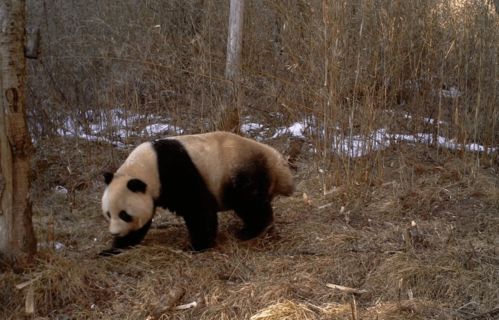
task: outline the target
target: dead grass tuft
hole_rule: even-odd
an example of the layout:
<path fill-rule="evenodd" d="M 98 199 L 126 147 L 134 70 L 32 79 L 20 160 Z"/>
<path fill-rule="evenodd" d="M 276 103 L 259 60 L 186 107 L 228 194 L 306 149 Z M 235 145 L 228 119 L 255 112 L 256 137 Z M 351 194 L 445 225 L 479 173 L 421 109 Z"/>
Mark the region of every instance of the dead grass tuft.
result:
<path fill-rule="evenodd" d="M 269 320 L 284 319 L 282 320 L 314 319 L 316 318 L 315 313 L 308 307 L 304 304 L 295 303 L 291 301 L 284 301 L 269 306 L 256 314 L 250 317 L 250 320 Z"/>

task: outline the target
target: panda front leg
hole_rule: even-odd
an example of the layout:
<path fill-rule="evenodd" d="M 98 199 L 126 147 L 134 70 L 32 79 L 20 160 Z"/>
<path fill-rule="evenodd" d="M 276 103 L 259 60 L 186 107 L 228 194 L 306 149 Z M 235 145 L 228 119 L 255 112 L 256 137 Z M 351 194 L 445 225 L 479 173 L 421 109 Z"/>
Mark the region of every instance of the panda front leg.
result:
<path fill-rule="evenodd" d="M 152 222 L 152 218 L 150 221 L 146 223 L 143 227 L 137 230 L 133 231 L 126 235 L 121 237 L 117 236 L 113 238 L 112 248 L 104 250 L 99 253 L 99 255 L 104 256 L 112 256 L 121 253 L 124 249 L 128 249 L 139 244 L 144 238 L 150 228 Z"/>
<path fill-rule="evenodd" d="M 244 225 L 242 229 L 237 232 L 237 237 L 243 241 L 252 239 L 264 233 L 272 227 L 273 221 L 273 210 L 270 201 L 262 200 L 257 200 L 247 203 L 246 205 L 242 204 L 235 208 L 235 212 L 243 221 Z"/>
<path fill-rule="evenodd" d="M 218 226 L 217 211 L 209 211 L 198 211 L 184 212 L 180 214 L 184 219 L 190 236 L 192 249 L 196 251 L 202 251 L 214 247 Z"/>

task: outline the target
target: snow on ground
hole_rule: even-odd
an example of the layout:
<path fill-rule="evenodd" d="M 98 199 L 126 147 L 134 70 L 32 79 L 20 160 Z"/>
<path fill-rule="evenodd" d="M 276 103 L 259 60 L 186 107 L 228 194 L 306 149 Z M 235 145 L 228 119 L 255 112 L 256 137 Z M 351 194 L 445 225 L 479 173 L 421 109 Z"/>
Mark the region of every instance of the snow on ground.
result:
<path fill-rule="evenodd" d="M 291 125 L 292 126 L 282 128 L 278 128 L 272 138 L 275 138 L 284 135 L 289 134 L 294 137 L 303 138 L 304 138 L 304 134 L 306 126 L 306 122 L 296 122 Z"/>
<path fill-rule="evenodd" d="M 95 134 L 88 134 L 86 133 L 80 128 L 77 130 L 71 130 L 67 128 L 69 127 L 65 127 L 63 128 L 57 129 L 57 133 L 61 136 L 70 137 L 76 137 L 89 141 L 95 141 L 106 142 L 111 144 L 117 147 L 122 148 L 126 147 L 126 146 L 123 142 L 109 139 L 101 135 L 95 135 L 97 134 L 101 134 L 102 133 L 98 132 Z"/>
<path fill-rule="evenodd" d="M 80 115 L 83 121 L 79 121 L 77 117 L 68 116 L 65 120 L 63 126 L 56 132 L 62 136 L 76 137 L 90 141 L 101 141 L 110 143 L 118 147 L 123 148 L 127 146 L 125 142 L 130 136 L 143 136 L 150 137 L 162 134 L 183 134 L 183 129 L 171 124 L 157 121 L 163 121 L 158 117 L 148 117 L 144 115 L 130 114 L 121 109 L 113 109 L 106 112 L 102 112 L 88 111 Z M 139 125 L 148 122 L 156 122 L 146 126 L 140 130 L 136 128 L 141 126 Z"/>
<path fill-rule="evenodd" d="M 184 129 L 166 122 L 158 117 L 147 117 L 142 115 L 128 114 L 120 109 L 113 109 L 106 113 L 97 114 L 90 111 L 85 114 L 87 125 L 83 126 L 69 116 L 66 120 L 63 127 L 57 130 L 58 135 L 76 137 L 90 141 L 101 141 L 110 143 L 121 148 L 128 147 L 125 143 L 130 136 L 136 136 L 148 138 L 160 135 L 179 135 L 184 133 Z M 390 133 L 386 128 L 380 128 L 368 134 L 360 135 L 353 135 L 337 134 L 332 137 L 332 150 L 337 154 L 354 158 L 364 156 L 372 152 L 382 150 L 395 143 L 404 142 L 406 143 L 436 145 L 443 148 L 458 150 L 464 150 L 472 152 L 485 152 L 489 153 L 497 151 L 499 148 L 488 148 L 476 143 L 472 143 L 463 145 L 452 139 L 427 133 L 408 134 Z M 245 117 L 241 128 L 242 132 L 260 141 L 265 140 L 269 135 L 273 139 L 283 136 L 288 136 L 305 139 L 318 123 L 313 117 L 296 122 L 286 127 L 285 126 L 272 129 L 254 121 L 249 117 Z M 442 125 L 446 123 L 430 118 L 423 118 L 425 122 L 433 125 L 437 124 Z M 133 129 L 146 122 L 151 123 L 140 129 Z M 412 119 L 411 114 L 405 114 L 403 118 Z"/>
<path fill-rule="evenodd" d="M 181 134 L 185 131 L 181 128 L 170 124 L 164 123 L 156 123 L 154 124 L 148 125 L 141 131 L 145 134 L 150 135 L 148 136 L 153 136 L 170 132 L 173 132 L 177 134 Z"/>
<path fill-rule="evenodd" d="M 338 154 L 355 158 L 364 156 L 372 152 L 384 149 L 395 143 L 403 142 L 417 144 L 437 145 L 442 148 L 454 150 L 463 150 L 474 152 L 484 152 L 491 153 L 497 151 L 499 148 L 486 148 L 479 144 L 473 143 L 464 145 L 459 143 L 454 139 L 449 139 L 442 136 L 436 136 L 428 133 L 407 134 L 389 133 L 386 129 L 381 128 L 368 135 L 338 136 L 333 137 L 332 149 Z"/>
<path fill-rule="evenodd" d="M 390 140 L 386 138 L 387 134 L 385 129 L 379 129 L 367 136 L 358 135 L 346 136 L 333 136 L 332 150 L 338 154 L 343 155 L 349 156 L 354 158 L 363 156 L 375 151 L 383 149 L 390 145 Z"/>
<path fill-rule="evenodd" d="M 380 128 L 367 135 L 344 135 L 339 134 L 332 137 L 332 150 L 338 154 L 354 158 L 364 156 L 372 152 L 382 150 L 395 143 L 403 142 L 417 144 L 437 145 L 442 148 L 457 150 L 464 150 L 474 152 L 484 152 L 491 153 L 499 150 L 499 148 L 487 148 L 477 143 L 463 144 L 458 143 L 455 139 L 451 139 L 441 136 L 435 136 L 429 133 L 406 134 L 390 133 L 384 128 Z M 300 138 L 304 138 L 309 126 L 310 121 L 294 122 L 290 127 L 278 128 L 272 138 L 276 138 L 283 135 L 288 135 Z M 434 124 L 438 121 L 430 118 L 423 119 L 430 124 Z M 439 120 L 438 124 L 445 124 Z"/>
<path fill-rule="evenodd" d="M 248 133 L 260 131 L 264 129 L 264 127 L 262 124 L 250 122 L 248 123 L 243 123 L 241 127 L 241 131 L 245 133 Z"/>
<path fill-rule="evenodd" d="M 423 118 L 423 121 L 428 124 L 434 125 L 434 124 L 438 123 L 438 125 L 444 125 L 448 124 L 444 121 L 438 121 L 432 118 L 428 118 L 427 117 Z"/>
<path fill-rule="evenodd" d="M 265 135 L 267 131 L 267 130 L 264 125 L 255 122 L 251 122 L 249 118 L 246 118 L 241 126 L 241 132 L 254 138 L 259 141 L 261 141 L 265 139 Z"/>

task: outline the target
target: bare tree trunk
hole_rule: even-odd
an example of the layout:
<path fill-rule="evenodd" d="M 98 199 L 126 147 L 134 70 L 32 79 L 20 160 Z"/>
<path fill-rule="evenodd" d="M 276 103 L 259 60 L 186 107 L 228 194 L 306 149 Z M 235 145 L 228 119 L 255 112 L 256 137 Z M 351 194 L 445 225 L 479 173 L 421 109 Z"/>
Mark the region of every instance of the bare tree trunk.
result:
<path fill-rule="evenodd" d="M 240 76 L 241 55 L 244 12 L 244 0 L 231 0 L 230 2 L 229 25 L 227 45 L 226 70 L 225 75 L 228 80 L 234 81 L 239 80 Z"/>
<path fill-rule="evenodd" d="M 230 0 L 230 7 L 227 46 L 226 67 L 225 76 L 229 83 L 223 103 L 221 107 L 221 112 L 219 122 L 217 128 L 223 130 L 239 132 L 240 128 L 240 93 L 241 58 L 244 10 L 244 0 Z"/>
<path fill-rule="evenodd" d="M 0 250 L 15 267 L 21 268 L 31 262 L 36 249 L 36 241 L 33 230 L 31 218 L 32 214 L 29 196 L 30 180 L 30 154 L 32 147 L 26 123 L 25 100 L 25 81 L 26 75 L 24 49 L 25 27 L 25 0 L 0 0 L 0 7 L 0 157 L 0 198 L 1 202 L 0 221 Z"/>

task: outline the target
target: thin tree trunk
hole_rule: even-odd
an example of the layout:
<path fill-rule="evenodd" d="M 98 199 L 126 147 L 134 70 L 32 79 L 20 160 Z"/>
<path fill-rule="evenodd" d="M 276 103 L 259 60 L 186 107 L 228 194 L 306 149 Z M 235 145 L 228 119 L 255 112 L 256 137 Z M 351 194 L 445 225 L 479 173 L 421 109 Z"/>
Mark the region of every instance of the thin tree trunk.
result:
<path fill-rule="evenodd" d="M 226 70 L 225 75 L 228 80 L 235 81 L 240 79 L 242 40 L 244 9 L 244 0 L 230 0 L 229 27 L 227 45 Z"/>
<path fill-rule="evenodd" d="M 29 196 L 30 182 L 30 155 L 32 147 L 26 123 L 25 100 L 25 81 L 26 75 L 24 51 L 25 23 L 25 0 L 1 0 L 0 5 L 0 154 L 0 198 L 1 202 L 0 221 L 0 250 L 15 267 L 22 267 L 31 262 L 36 249 L 36 241 L 33 230 L 31 218 L 32 214 Z"/>
<path fill-rule="evenodd" d="M 239 132 L 240 128 L 241 89 L 240 91 L 242 41 L 243 31 L 244 7 L 244 0 L 230 0 L 229 20 L 227 46 L 226 67 L 225 76 L 228 81 L 228 85 L 225 96 L 222 103 L 220 119 L 217 128 L 223 130 Z"/>

